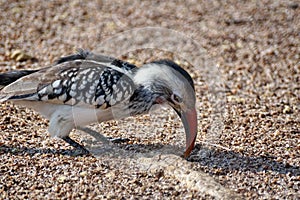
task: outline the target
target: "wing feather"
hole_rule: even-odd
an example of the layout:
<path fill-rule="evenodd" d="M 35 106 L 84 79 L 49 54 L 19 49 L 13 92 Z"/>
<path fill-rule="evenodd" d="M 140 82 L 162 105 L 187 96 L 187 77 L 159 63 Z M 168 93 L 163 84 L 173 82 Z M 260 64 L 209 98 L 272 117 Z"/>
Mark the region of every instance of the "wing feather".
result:
<path fill-rule="evenodd" d="M 0 100 L 3 96 L 5 100 L 19 100 L 40 101 L 48 103 L 60 104 L 77 105 L 85 106 L 89 107 L 106 108 L 121 102 L 129 98 L 134 91 L 135 87 L 129 70 L 112 64 L 107 65 L 91 60 L 70 60 L 61 63 L 41 70 L 23 77 L 3 88 L 0 94 Z"/>

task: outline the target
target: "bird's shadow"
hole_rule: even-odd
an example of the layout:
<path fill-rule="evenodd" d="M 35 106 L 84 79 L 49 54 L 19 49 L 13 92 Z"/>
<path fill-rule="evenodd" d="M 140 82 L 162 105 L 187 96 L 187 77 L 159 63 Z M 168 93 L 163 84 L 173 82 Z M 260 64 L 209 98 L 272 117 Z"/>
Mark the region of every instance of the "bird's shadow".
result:
<path fill-rule="evenodd" d="M 253 172 L 272 171 L 281 174 L 289 174 L 293 176 L 300 176 L 300 166 L 287 164 L 283 162 L 277 161 L 275 157 L 267 156 L 247 156 L 233 151 L 221 150 L 217 148 L 203 146 L 199 144 L 197 144 L 187 161 L 206 167 L 218 169 L 217 168 L 221 169 L 222 173 L 225 174 L 231 171 L 237 171 L 244 172 L 249 171 Z M 182 157 L 182 147 L 171 145 L 149 144 L 115 144 L 105 145 L 97 144 L 99 145 L 90 144 L 87 140 L 88 148 L 94 157 L 108 156 L 121 158 L 128 157 L 152 157 L 164 154 L 174 154 Z M 0 145 L 0 154 L 25 155 L 33 156 L 37 154 L 46 154 L 72 156 L 80 156 L 76 150 L 72 149 L 68 150 L 48 148 L 34 148 Z"/>
<path fill-rule="evenodd" d="M 76 157 L 74 156 L 80 156 L 79 152 L 73 149 L 64 149 L 46 148 L 42 148 L 36 147 L 38 148 L 32 147 L 34 148 L 29 147 L 11 146 L 5 145 L 1 145 L 0 148 L 0 155 L 3 154 L 9 154 L 19 156 L 25 155 L 34 156 L 38 154 L 58 155 L 63 155 Z"/>
<path fill-rule="evenodd" d="M 282 161 L 276 161 L 277 157 L 273 156 L 249 156 L 238 153 L 231 150 L 226 150 L 204 146 L 197 144 L 194 149 L 191 155 L 188 159 L 188 161 L 199 163 L 200 165 L 209 167 L 210 168 L 217 168 L 222 169 L 222 173 L 226 174 L 227 172 L 232 171 L 237 171 L 244 172 L 248 171 L 256 173 L 259 172 L 263 172 L 272 171 L 279 174 L 289 174 L 293 176 L 300 176 L 300 166 L 296 165 L 290 165 L 289 163 Z"/>

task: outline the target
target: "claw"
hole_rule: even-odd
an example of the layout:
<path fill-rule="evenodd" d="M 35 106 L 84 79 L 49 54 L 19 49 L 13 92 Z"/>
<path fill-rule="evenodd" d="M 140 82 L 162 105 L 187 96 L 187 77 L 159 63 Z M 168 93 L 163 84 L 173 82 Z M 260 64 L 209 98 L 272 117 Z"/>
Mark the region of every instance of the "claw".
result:
<path fill-rule="evenodd" d="M 72 139 L 68 136 L 65 137 L 61 139 L 63 139 L 63 140 L 72 146 L 77 150 L 80 151 L 79 155 L 89 155 L 90 153 L 86 148 Z"/>
<path fill-rule="evenodd" d="M 108 138 L 109 141 L 116 144 L 125 143 L 129 142 L 131 140 L 127 138 L 110 138 L 112 137 Z"/>

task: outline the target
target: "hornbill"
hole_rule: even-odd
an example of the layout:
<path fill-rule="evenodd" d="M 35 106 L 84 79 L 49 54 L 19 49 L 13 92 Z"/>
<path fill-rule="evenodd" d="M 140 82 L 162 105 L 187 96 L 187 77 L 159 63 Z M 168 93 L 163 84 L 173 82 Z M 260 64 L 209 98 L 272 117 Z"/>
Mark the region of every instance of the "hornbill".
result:
<path fill-rule="evenodd" d="M 174 109 L 181 119 L 185 128 L 186 138 L 186 150 L 184 154 L 185 158 L 189 156 L 194 146 L 197 134 L 197 116 L 195 106 L 196 99 L 194 85 L 192 78 L 185 70 L 171 60 L 160 60 L 147 63 L 139 67 L 124 61 L 110 57 L 95 54 L 84 50 L 80 50 L 75 54 L 60 58 L 53 65 L 37 70 L 27 70 L 13 71 L 0 74 L 0 102 L 10 101 L 16 104 L 31 108 L 39 113 L 49 120 L 49 132 L 52 137 L 59 137 L 71 145 L 84 153 L 89 153 L 84 147 L 69 137 L 69 135 L 72 129 L 86 126 L 94 122 L 100 122 L 148 113 L 151 110 L 159 108 L 162 105 L 168 105 Z"/>

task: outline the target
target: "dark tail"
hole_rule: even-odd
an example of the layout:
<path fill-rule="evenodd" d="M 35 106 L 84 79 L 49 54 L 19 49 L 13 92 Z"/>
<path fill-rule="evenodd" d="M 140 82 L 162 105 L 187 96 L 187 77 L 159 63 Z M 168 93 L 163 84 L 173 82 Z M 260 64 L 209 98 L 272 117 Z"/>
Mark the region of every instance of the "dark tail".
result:
<path fill-rule="evenodd" d="M 28 75 L 38 71 L 39 70 L 21 70 L 17 71 L 12 71 L 4 73 L 0 73 L 0 89 L 1 89 L 6 86 L 14 82 L 20 78 Z"/>

